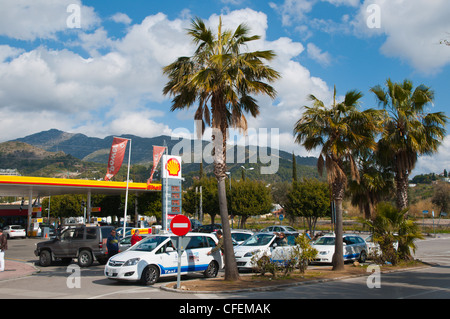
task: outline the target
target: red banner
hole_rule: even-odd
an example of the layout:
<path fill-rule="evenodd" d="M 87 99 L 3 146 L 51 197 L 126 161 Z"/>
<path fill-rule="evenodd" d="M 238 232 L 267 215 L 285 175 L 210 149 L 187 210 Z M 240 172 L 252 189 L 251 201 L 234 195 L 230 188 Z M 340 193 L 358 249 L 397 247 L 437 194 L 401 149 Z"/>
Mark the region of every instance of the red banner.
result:
<path fill-rule="evenodd" d="M 109 158 L 108 162 L 107 173 L 104 179 L 106 181 L 108 181 L 117 174 L 122 164 L 128 140 L 129 139 L 118 138 L 114 138 L 110 152 Z"/>
<path fill-rule="evenodd" d="M 149 185 L 152 181 L 155 170 L 166 148 L 165 147 L 157 146 L 153 146 L 153 167 L 151 173 L 151 175 L 147 182 L 147 185 Z"/>

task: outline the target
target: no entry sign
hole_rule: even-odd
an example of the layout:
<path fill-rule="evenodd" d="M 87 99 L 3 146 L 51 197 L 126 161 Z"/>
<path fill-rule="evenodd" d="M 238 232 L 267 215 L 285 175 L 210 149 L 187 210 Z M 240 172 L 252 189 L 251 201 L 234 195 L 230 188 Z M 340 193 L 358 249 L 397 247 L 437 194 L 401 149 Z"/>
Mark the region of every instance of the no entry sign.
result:
<path fill-rule="evenodd" d="M 191 223 L 188 217 L 187 217 L 183 215 L 177 215 L 172 219 L 170 227 L 173 233 L 178 236 L 183 236 L 187 234 L 191 229 Z"/>

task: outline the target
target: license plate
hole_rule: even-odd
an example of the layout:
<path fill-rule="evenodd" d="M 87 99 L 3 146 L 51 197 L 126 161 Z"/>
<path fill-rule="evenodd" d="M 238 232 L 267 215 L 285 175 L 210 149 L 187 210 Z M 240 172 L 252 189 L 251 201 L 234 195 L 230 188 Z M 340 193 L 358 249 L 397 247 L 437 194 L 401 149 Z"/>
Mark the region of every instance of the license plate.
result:
<path fill-rule="evenodd" d="M 113 271 L 109 271 L 108 273 L 107 271 L 107 276 L 109 277 L 113 277 L 117 276 L 117 273 Z"/>

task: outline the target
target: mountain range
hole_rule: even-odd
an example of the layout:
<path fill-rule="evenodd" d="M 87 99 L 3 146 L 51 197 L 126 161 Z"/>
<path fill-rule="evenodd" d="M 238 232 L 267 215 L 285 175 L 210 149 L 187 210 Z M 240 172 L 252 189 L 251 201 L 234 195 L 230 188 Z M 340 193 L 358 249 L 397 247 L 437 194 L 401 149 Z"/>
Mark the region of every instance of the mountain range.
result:
<path fill-rule="evenodd" d="M 0 169 L 18 169 L 21 174 L 46 175 L 57 175 L 58 168 L 55 168 L 53 173 L 42 171 L 42 167 L 34 171 L 26 165 L 38 168 L 36 162 L 43 166 L 47 160 L 49 166 L 59 162 L 59 174 L 66 169 L 69 177 L 69 171 L 78 167 L 80 171 L 87 166 L 94 171 L 100 170 L 100 176 L 106 172 L 106 165 L 114 136 L 109 136 L 104 138 L 90 137 L 80 133 L 69 133 L 55 129 L 52 129 L 0 144 Z M 234 154 L 235 160 L 227 166 L 233 177 L 239 178 L 243 166 L 247 167 L 246 174 L 255 178 L 266 180 L 292 180 L 292 154 L 284 151 L 250 146 L 230 146 L 228 150 L 229 154 L 228 159 Z M 170 154 L 174 151 L 180 152 L 181 141 L 185 147 L 182 152 L 190 152 L 191 162 L 194 158 L 194 146 L 200 141 L 188 140 L 166 136 L 147 138 L 131 135 L 122 135 L 117 137 L 131 139 L 132 145 L 131 164 L 136 165 L 143 165 L 150 171 L 153 158 L 153 146 L 167 146 Z M 317 177 L 317 158 L 296 156 L 297 170 L 300 177 Z M 275 176 L 267 176 L 261 175 L 258 168 L 268 165 L 256 161 L 260 153 L 275 156 L 279 162 L 279 169 Z M 187 163 L 183 165 L 183 173 L 187 175 L 199 171 L 200 163 Z M 212 164 L 203 163 L 205 173 L 212 172 Z M 237 160 L 237 156 L 245 153 L 245 161 Z M 211 142 L 202 140 L 202 150 Z M 125 155 L 124 164 L 128 161 L 128 147 Z"/>

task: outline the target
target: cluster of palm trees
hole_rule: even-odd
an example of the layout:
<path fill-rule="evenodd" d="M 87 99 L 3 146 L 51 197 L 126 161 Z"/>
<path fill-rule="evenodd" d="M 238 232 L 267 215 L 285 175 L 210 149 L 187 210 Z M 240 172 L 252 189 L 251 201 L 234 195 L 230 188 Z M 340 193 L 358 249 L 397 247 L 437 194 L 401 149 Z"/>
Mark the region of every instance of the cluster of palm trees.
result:
<path fill-rule="evenodd" d="M 329 107 L 314 96 L 309 96 L 314 106 L 306 107 L 303 116 L 294 127 L 295 141 L 309 150 L 320 148 L 318 167 L 320 173 L 325 167 L 336 209 L 336 254 L 333 263 L 334 269 L 342 269 L 343 265 L 342 243 L 337 242 L 342 240 L 342 203 L 347 186 L 353 181 L 352 187 L 354 191 L 353 201 L 365 209 L 367 218 L 373 218 L 374 208 L 381 197 L 395 186 L 396 192 L 396 205 L 398 210 L 407 212 L 409 175 L 417 162 L 418 156 L 435 153 L 446 134 L 445 126 L 448 118 L 443 112 L 427 113 L 425 108 L 433 102 L 434 94 L 430 88 L 422 85 L 415 88 L 409 79 L 397 84 L 388 79 L 384 88 L 378 84 L 369 90 L 374 93 L 382 109 L 360 110 L 360 100 L 363 95 L 358 91 L 349 91 L 342 102 L 337 103 L 335 88 L 333 104 Z"/>
<path fill-rule="evenodd" d="M 336 237 L 342 239 L 342 201 L 349 179 L 359 182 L 366 179 L 360 176 L 365 164 L 381 172 L 385 170 L 394 173 L 398 197 L 397 203 L 400 209 L 407 206 L 407 192 L 408 175 L 417 160 L 417 156 L 434 152 L 445 135 L 446 116 L 441 113 L 426 114 L 424 109 L 433 99 L 433 92 L 423 85 L 414 90 L 411 82 L 393 83 L 388 80 L 386 92 L 378 86 L 371 89 L 383 106 L 383 111 L 372 109 L 360 111 L 358 106 L 363 93 L 356 91 L 349 91 L 342 102 L 336 102 L 336 88 L 333 103 L 329 108 L 315 96 L 310 96 L 313 106 L 307 106 L 303 116 L 294 127 L 295 141 L 310 151 L 321 146 L 318 167 L 321 172 L 325 169 L 336 206 L 337 224 Z M 275 99 L 276 91 L 270 84 L 280 78 L 280 74 L 266 63 L 276 57 L 272 50 L 247 52 L 247 43 L 260 39 L 260 36 L 250 36 L 248 27 L 241 23 L 234 31 L 223 30 L 221 19 L 216 34 L 210 29 L 198 18 L 193 21 L 188 33 L 197 47 L 192 57 L 181 57 L 163 69 L 169 80 L 162 92 L 173 97 L 171 111 L 196 107 L 195 119 L 203 124 L 198 130 L 202 135 L 207 124 L 212 128 L 214 172 L 218 182 L 218 191 L 221 221 L 223 226 L 225 258 L 225 280 L 239 280 L 229 227 L 225 180 L 226 176 L 226 143 L 228 128 L 234 128 L 246 132 L 247 126 L 246 113 L 256 117 L 259 113 L 259 106 L 253 95 L 263 94 Z M 377 188 L 383 188 L 383 178 L 373 182 L 368 174 L 366 180 L 369 189 L 377 194 Z M 343 255 L 336 251 L 335 270 L 343 266 Z M 337 241 L 336 248 L 342 250 L 342 244 Z"/>

